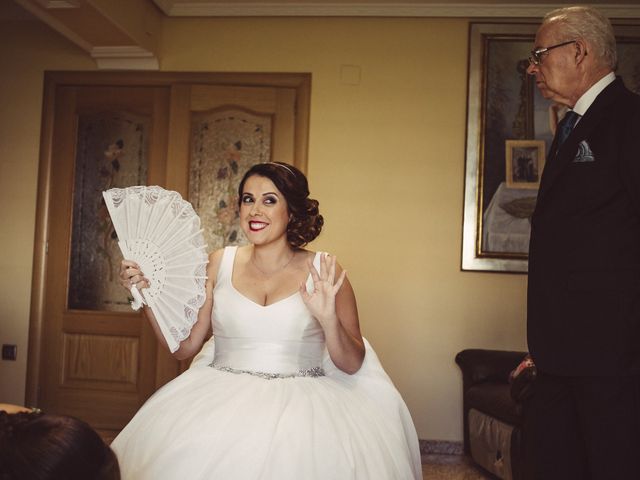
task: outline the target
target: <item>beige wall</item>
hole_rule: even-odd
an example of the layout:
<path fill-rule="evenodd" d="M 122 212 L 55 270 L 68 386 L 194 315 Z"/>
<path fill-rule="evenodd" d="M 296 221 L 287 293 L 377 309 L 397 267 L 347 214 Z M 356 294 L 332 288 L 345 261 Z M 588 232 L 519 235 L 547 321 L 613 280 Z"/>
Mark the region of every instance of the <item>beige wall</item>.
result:
<path fill-rule="evenodd" d="M 95 69 L 95 63 L 81 50 L 39 22 L 16 21 L 0 23 L 0 64 L 2 68 L 0 75 L 0 344 L 18 344 L 18 361 L 0 361 L 0 402 L 24 403 L 33 252 L 43 85 L 43 70 L 80 70 Z"/>
<path fill-rule="evenodd" d="M 362 327 L 409 406 L 421 439 L 461 440 L 461 378 L 453 358 L 459 350 L 470 347 L 525 349 L 525 276 L 460 272 L 465 133 L 467 21 L 440 19 L 172 19 L 164 21 L 160 54 L 162 70 L 189 71 L 312 72 L 312 92 L 309 169 L 312 194 L 320 200 L 327 228 L 313 247 L 335 253 L 348 271 L 358 297 Z M 4 64 L 18 64 L 11 78 L 2 75 L 0 122 L 0 219 L 4 225 L 0 239 L 0 264 L 3 273 L 0 288 L 0 342 L 20 344 L 21 362 L 0 362 L 0 400 L 21 401 L 24 389 L 24 358 L 27 342 L 41 94 L 43 69 L 93 69 L 92 63 L 78 50 L 43 27 L 22 31 L 0 28 L 0 54 Z M 354 66 L 360 69 L 360 84 L 352 85 Z M 341 66 L 349 66 L 341 79 Z M 20 219 L 12 220 L 17 209 Z"/>

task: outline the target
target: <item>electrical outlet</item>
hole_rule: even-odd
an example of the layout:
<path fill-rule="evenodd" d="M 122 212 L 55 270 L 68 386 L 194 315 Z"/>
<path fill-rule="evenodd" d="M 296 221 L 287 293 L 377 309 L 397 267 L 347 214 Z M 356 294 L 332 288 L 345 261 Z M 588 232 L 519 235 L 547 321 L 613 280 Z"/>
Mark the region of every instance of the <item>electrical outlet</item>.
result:
<path fill-rule="evenodd" d="M 2 347 L 2 360 L 10 360 L 15 361 L 17 357 L 17 345 L 3 344 Z"/>

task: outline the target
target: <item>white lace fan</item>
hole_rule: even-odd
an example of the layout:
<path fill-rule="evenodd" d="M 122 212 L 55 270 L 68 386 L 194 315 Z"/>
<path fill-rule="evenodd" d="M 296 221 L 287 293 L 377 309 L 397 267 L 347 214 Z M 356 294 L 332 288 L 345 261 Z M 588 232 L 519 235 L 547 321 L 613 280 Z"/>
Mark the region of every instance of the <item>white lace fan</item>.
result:
<path fill-rule="evenodd" d="M 177 351 L 180 342 L 189 336 L 192 326 L 196 322 L 198 311 L 205 301 L 206 266 L 208 259 L 199 218 L 190 203 L 182 199 L 179 193 L 166 190 L 158 186 L 134 186 L 125 188 L 115 188 L 105 191 L 103 195 L 119 241 L 119 246 L 124 258 L 137 262 L 150 284 L 149 288 L 140 293 L 135 286 L 131 290 L 134 297 L 132 307 L 136 310 L 146 303 L 152 310 L 171 351 Z"/>

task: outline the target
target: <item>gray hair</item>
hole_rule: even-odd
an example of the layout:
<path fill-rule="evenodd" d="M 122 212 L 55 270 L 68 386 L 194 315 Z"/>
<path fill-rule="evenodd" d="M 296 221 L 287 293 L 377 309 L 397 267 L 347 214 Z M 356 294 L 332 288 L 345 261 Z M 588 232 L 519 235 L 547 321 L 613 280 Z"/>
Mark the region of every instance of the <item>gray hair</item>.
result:
<path fill-rule="evenodd" d="M 567 40 L 584 39 L 595 49 L 596 59 L 613 70 L 617 69 L 617 55 L 615 35 L 609 19 L 599 11 L 590 6 L 572 6 L 551 11 L 543 18 L 543 25 L 555 22 L 562 24 L 561 35 Z"/>

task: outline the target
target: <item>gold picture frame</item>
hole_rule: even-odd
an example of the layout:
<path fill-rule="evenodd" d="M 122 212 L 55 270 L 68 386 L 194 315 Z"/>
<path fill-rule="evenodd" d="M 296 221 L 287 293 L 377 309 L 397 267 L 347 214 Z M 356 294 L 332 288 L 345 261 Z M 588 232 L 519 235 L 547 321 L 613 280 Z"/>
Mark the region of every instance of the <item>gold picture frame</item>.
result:
<path fill-rule="evenodd" d="M 539 189 L 540 181 L 545 162 L 545 140 L 505 140 L 505 155 L 506 163 L 505 167 L 506 177 L 506 185 L 508 188 Z"/>

